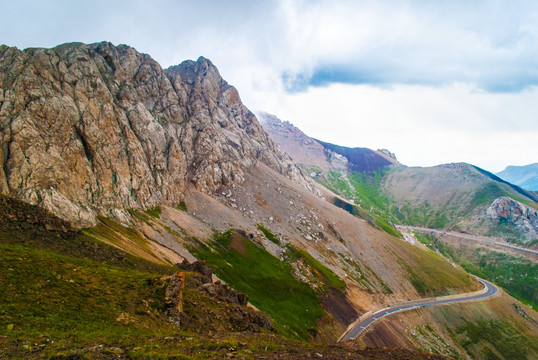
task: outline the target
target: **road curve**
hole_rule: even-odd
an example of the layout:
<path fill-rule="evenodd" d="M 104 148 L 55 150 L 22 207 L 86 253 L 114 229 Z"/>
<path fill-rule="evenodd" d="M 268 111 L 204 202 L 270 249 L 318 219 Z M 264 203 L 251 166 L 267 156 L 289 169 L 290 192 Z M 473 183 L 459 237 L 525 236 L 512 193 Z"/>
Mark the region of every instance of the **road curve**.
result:
<path fill-rule="evenodd" d="M 442 305 L 469 301 L 488 298 L 493 296 L 498 293 L 498 288 L 493 284 L 483 279 L 477 278 L 484 286 L 484 289 L 473 293 L 466 293 L 454 296 L 448 296 L 444 298 L 437 298 L 420 300 L 385 308 L 376 312 L 355 324 L 342 335 L 339 341 L 354 339 L 358 336 L 367 328 L 376 321 L 381 318 L 394 313 L 413 309 L 423 307 Z"/>

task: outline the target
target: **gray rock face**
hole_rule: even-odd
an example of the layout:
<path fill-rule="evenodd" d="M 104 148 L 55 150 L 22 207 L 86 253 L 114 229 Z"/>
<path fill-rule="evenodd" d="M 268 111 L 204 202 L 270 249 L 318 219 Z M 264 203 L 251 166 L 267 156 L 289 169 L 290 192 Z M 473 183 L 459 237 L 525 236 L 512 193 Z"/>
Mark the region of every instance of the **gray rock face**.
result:
<path fill-rule="evenodd" d="M 489 206 L 486 212 L 493 220 L 498 221 L 502 219 L 511 223 L 519 230 L 526 234 L 528 240 L 536 239 L 538 230 L 538 211 L 507 197 L 499 197 Z"/>
<path fill-rule="evenodd" d="M 64 44 L 52 49 L 27 49 L 23 51 L 5 46 L 0 48 L 0 192 L 43 207 L 79 227 L 95 225 L 96 215 L 112 216 L 127 223 L 126 208 L 146 209 L 161 204 L 177 205 L 183 199 L 186 185 L 191 181 L 201 192 L 213 194 L 220 188 L 244 181 L 244 172 L 259 161 L 307 187 L 311 186 L 288 156 L 275 146 L 260 126 L 255 116 L 242 104 L 236 89 L 226 83 L 209 60 L 201 57 L 164 70 L 151 57 L 125 45 L 117 46 L 105 42 L 87 45 L 79 43 Z"/>

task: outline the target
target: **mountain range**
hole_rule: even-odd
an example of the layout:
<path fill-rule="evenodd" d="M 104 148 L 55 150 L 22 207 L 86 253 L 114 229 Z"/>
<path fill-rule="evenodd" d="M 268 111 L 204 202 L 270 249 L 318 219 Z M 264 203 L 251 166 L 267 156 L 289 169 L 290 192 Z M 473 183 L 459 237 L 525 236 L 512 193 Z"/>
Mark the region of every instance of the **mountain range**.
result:
<path fill-rule="evenodd" d="M 360 339 L 344 348 L 327 348 L 360 316 L 397 302 L 477 290 L 481 285 L 465 271 L 431 251 L 407 243 L 394 225 L 401 221 L 486 232 L 497 226 L 506 233 L 517 234 L 515 240 L 532 247 L 536 196 L 468 164 L 452 164 L 424 170 L 403 167 L 389 150 L 350 149 L 311 139 L 290 124 L 276 120 L 264 130 L 256 116 L 243 105 L 236 89 L 229 85 L 210 61 L 204 57 L 164 69 L 152 58 L 128 46 L 104 42 L 92 44 L 68 43 L 51 49 L 0 47 L 0 185 L 2 212 L 0 228 L 1 274 L 6 283 L 0 302 L 0 333 L 6 357 L 118 356 L 124 358 L 195 357 L 198 350 L 211 359 L 238 355 L 248 358 L 285 357 L 369 358 L 365 344 L 410 349 L 392 351 L 403 358 L 427 358 L 423 351 L 454 357 L 485 357 L 492 352 L 506 358 L 513 355 L 531 358 L 538 353 L 536 312 L 504 293 L 486 302 L 456 305 L 427 313 L 428 324 L 419 321 L 426 310 L 417 310 L 404 331 L 385 329 L 381 337 Z M 186 271 L 185 315 L 172 315 L 168 293 L 177 270 Z M 390 350 L 377 349 L 374 358 L 391 358 Z M 491 327 L 479 334 L 474 331 L 485 323 Z M 519 224 L 511 215 L 524 212 Z M 212 281 L 206 266 L 221 280 Z M 467 345 L 474 342 L 487 344 L 479 348 Z M 463 322 L 454 308 L 466 315 Z M 243 306 L 247 295 L 250 307 Z"/>
<path fill-rule="evenodd" d="M 287 152 L 300 167 L 316 181 L 329 188 L 345 200 L 362 208 L 362 212 L 370 213 L 380 221 L 379 216 L 401 223 L 453 230 L 464 231 L 491 236 L 507 237 L 512 241 L 530 245 L 537 239 L 538 223 L 538 197 L 535 193 L 525 190 L 473 165 L 462 163 L 447 164 L 431 167 L 406 167 L 397 162 L 395 155 L 386 149 L 377 151 L 361 148 L 348 148 L 334 145 L 310 138 L 292 125 L 266 113 L 261 113 L 263 127 L 279 146 Z"/>
<path fill-rule="evenodd" d="M 510 166 L 506 167 L 503 171 L 495 174 L 505 180 L 509 182 L 519 186 L 527 190 L 534 191 L 538 191 L 538 163 L 536 163 L 523 166 Z"/>

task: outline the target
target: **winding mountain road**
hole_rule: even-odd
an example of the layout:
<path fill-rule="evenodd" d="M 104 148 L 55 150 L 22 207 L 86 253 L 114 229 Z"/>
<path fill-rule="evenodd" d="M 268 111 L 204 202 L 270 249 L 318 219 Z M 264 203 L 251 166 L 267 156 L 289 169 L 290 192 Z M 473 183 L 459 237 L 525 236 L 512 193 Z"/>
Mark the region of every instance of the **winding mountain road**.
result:
<path fill-rule="evenodd" d="M 413 309 L 423 307 L 435 306 L 456 303 L 464 302 L 482 299 L 486 299 L 495 295 L 498 293 L 498 288 L 493 284 L 483 279 L 477 278 L 484 286 L 482 290 L 475 292 L 436 298 L 413 301 L 404 304 L 400 304 L 382 309 L 359 321 L 354 324 L 340 337 L 339 341 L 354 339 L 362 333 L 362 332 L 376 321 L 381 318 L 394 313 Z"/>

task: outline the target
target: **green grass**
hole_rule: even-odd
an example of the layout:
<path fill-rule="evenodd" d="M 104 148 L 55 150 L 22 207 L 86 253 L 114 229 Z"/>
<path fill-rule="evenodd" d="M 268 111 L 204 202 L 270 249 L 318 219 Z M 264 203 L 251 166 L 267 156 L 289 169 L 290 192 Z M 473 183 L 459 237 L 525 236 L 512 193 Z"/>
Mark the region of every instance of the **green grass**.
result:
<path fill-rule="evenodd" d="M 277 245 L 279 245 L 281 244 L 279 239 L 269 230 L 262 225 L 260 224 L 259 223 L 258 228 L 264 234 L 266 238 Z"/>
<path fill-rule="evenodd" d="M 380 189 L 380 184 L 382 179 L 389 170 L 387 167 L 373 172 L 354 172 L 348 177 L 358 197 L 359 202 L 363 208 L 368 209 L 376 213 L 388 215 L 388 211 L 390 203 L 387 197 L 383 195 L 382 191 Z"/>
<path fill-rule="evenodd" d="M 323 177 L 316 177 L 314 180 L 346 199 L 353 200 L 354 203 L 364 211 L 363 216 L 367 213 L 373 220 L 376 216 L 390 220 L 392 222 L 396 222 L 397 218 L 393 216 L 390 210 L 392 204 L 388 198 L 384 195 L 380 188 L 382 180 L 389 170 L 387 167 L 373 172 L 360 172 L 354 171 L 349 174 L 342 173 L 331 170 Z M 319 168 L 308 168 L 303 167 L 308 172 L 320 172 Z M 359 214 L 355 214 L 361 217 Z"/>
<path fill-rule="evenodd" d="M 98 241 L 94 237 L 78 231 L 47 230 L 43 224 L 63 224 L 44 210 L 0 197 L 0 280 L 2 288 L 0 292 L 0 358 L 117 358 L 116 350 L 128 358 L 221 358 L 234 346 L 235 355 L 252 358 L 257 352 L 270 351 L 284 343 L 291 348 L 303 345 L 295 343 L 287 344 L 285 339 L 264 333 L 246 334 L 242 344 L 238 342 L 244 324 L 237 320 L 238 306 L 219 301 L 198 290 L 200 275 L 188 272 L 184 298 L 184 315 L 180 330 L 168 320 L 164 295 L 165 282 L 161 277 L 178 271 L 174 267 L 155 264 Z M 118 234 L 102 222 L 97 232 L 102 237 Z M 247 308 L 240 308 L 241 320 L 254 314 Z M 3 213 L 15 214 L 23 220 L 12 220 Z M 122 226 L 116 225 L 123 234 L 130 234 Z M 207 330 L 218 336 L 208 337 Z"/>
<path fill-rule="evenodd" d="M 222 358 L 233 348 L 235 355 L 251 358 L 257 353 L 274 350 L 282 344 L 294 349 L 301 344 L 285 343 L 285 339 L 261 333 L 248 335 L 240 343 L 241 329 L 233 330 L 234 312 L 232 305 L 216 300 L 197 290 L 196 274 L 187 273 L 187 284 L 184 295 L 185 322 L 180 329 L 168 322 L 163 286 L 159 285 L 163 275 L 177 271 L 171 267 L 163 267 L 129 255 L 89 238 L 67 239 L 76 243 L 75 257 L 64 253 L 71 249 L 67 241 L 59 240 L 59 247 L 51 241 L 59 239 L 45 231 L 41 233 L 45 238 L 34 237 L 27 242 L 24 238 L 20 243 L 18 238 L 5 238 L 6 233 L 0 233 L 0 277 L 2 284 L 0 295 L 0 338 L 4 341 L 0 347 L 0 358 L 117 358 L 115 351 L 119 351 L 128 358 L 175 359 Z M 243 308 L 242 316 L 251 316 L 253 311 Z M 207 337 L 207 328 L 219 336 Z M 126 320 L 118 320 L 123 313 Z"/>
<path fill-rule="evenodd" d="M 320 304 L 321 296 L 306 284 L 296 279 L 293 275 L 293 268 L 286 262 L 282 262 L 260 247 L 251 242 L 246 238 L 241 238 L 238 245 L 243 247 L 244 253 L 241 253 L 231 246 L 233 231 L 216 235 L 216 241 L 208 245 L 200 243 L 190 249 L 196 256 L 206 261 L 212 268 L 214 272 L 237 291 L 247 293 L 252 304 L 269 314 L 275 322 L 275 327 L 285 335 L 304 339 L 308 339 L 308 330 L 315 330 L 317 326 L 317 321 L 324 313 Z"/>
<path fill-rule="evenodd" d="M 353 215 L 365 220 L 371 225 L 380 229 L 390 235 L 397 237 L 401 237 L 401 233 L 382 216 L 374 214 L 358 206 L 354 205 L 335 197 L 333 200 L 334 205 L 341 208 L 345 210 Z"/>
<path fill-rule="evenodd" d="M 500 188 L 497 184 L 492 182 L 488 182 L 485 186 L 481 188 L 476 191 L 472 200 L 471 201 L 471 206 L 474 207 L 481 205 L 489 204 L 495 199 L 502 196 L 507 196 L 507 193 Z"/>
<path fill-rule="evenodd" d="M 296 261 L 301 261 L 307 264 L 316 278 L 324 284 L 323 290 L 327 291 L 328 287 L 332 287 L 339 290 L 345 288 L 345 283 L 329 269 L 314 258 L 307 252 L 301 249 L 289 245 L 287 248 L 286 257 L 287 261 L 295 262 Z"/>
<path fill-rule="evenodd" d="M 455 268 L 448 262 L 440 256 L 432 251 L 426 251 L 404 242 L 406 253 L 407 262 L 398 255 L 398 263 L 406 270 L 408 278 L 419 294 L 423 296 L 433 296 L 448 295 L 458 288 L 457 292 L 465 291 L 463 289 L 472 285 L 471 277 L 463 271 Z M 400 255 L 404 256 L 403 251 Z"/>
<path fill-rule="evenodd" d="M 151 284 L 160 274 L 149 270 L 157 270 L 143 260 L 133 260 L 137 265 L 128 262 L 118 263 L 113 250 L 111 260 L 114 264 L 98 262 L 88 257 L 74 257 L 44 248 L 33 248 L 24 243 L 2 242 L 0 244 L 0 275 L 3 285 L 0 295 L 0 333 L 14 339 L 40 338 L 45 333 L 47 338 L 52 338 L 58 341 L 75 342 L 90 341 L 131 342 L 133 337 L 148 337 L 173 332 L 172 326 L 165 323 L 156 313 L 164 308 L 164 297 Z M 115 321 L 121 313 L 128 313 L 135 322 L 127 324 Z"/>
<path fill-rule="evenodd" d="M 382 230 L 390 235 L 394 236 L 395 237 L 401 237 L 401 233 L 383 217 L 378 215 L 373 215 L 375 224 Z"/>
<path fill-rule="evenodd" d="M 185 201 L 181 201 L 181 203 L 180 201 L 176 208 L 179 210 L 186 212 L 188 211 L 187 208 Z"/>
<path fill-rule="evenodd" d="M 160 218 L 160 217 L 162 210 L 159 206 L 152 208 L 145 211 L 145 213 L 155 218 Z"/>
<path fill-rule="evenodd" d="M 441 229 L 450 227 L 452 221 L 462 216 L 462 211 L 458 208 L 447 206 L 445 206 L 440 209 L 436 210 L 426 201 L 420 205 L 407 202 L 400 207 L 395 215 L 404 222 L 413 225 L 418 225 Z"/>
<path fill-rule="evenodd" d="M 498 359 L 498 356 L 488 347 L 479 345 L 483 343 L 488 343 L 493 346 L 498 353 L 505 359 L 528 359 L 529 351 L 532 350 L 535 354 L 538 353 L 538 346 L 519 334 L 507 321 L 500 319 L 491 319 L 489 320 L 479 320 L 475 322 L 471 322 L 465 321 L 464 325 L 456 329 L 456 332 L 460 338 L 460 342 L 466 351 L 472 354 L 479 353 L 481 358 L 488 359 Z"/>
<path fill-rule="evenodd" d="M 414 235 L 416 239 L 429 248 L 433 250 L 435 250 L 435 244 L 437 240 L 435 236 L 428 234 L 423 234 L 415 231 Z"/>
<path fill-rule="evenodd" d="M 511 295 L 537 310 L 538 310 L 538 265 L 525 258 L 488 250 L 484 248 L 477 250 L 466 247 L 456 248 L 449 245 L 444 242 L 437 242 L 437 248 L 442 254 L 460 264 L 466 271 L 490 281 L 494 282 L 503 288 Z"/>

